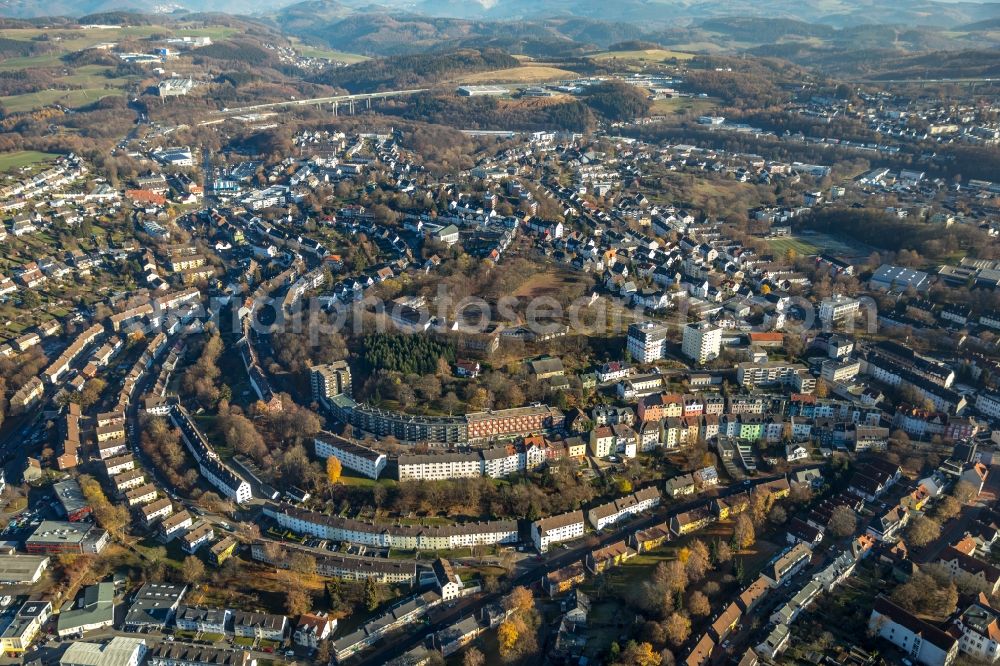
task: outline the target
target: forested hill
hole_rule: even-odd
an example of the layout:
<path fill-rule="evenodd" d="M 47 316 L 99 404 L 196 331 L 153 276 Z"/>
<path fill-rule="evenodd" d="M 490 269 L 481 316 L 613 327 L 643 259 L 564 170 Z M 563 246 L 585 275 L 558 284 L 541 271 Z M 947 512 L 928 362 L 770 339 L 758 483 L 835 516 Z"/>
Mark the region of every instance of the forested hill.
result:
<path fill-rule="evenodd" d="M 349 66 L 325 71 L 313 77 L 312 82 L 343 88 L 352 93 L 375 92 L 373 91 L 425 87 L 469 73 L 505 69 L 519 66 L 519 61 L 503 51 L 492 49 L 475 50 L 469 49 L 449 52 L 389 57 L 362 62 Z"/>

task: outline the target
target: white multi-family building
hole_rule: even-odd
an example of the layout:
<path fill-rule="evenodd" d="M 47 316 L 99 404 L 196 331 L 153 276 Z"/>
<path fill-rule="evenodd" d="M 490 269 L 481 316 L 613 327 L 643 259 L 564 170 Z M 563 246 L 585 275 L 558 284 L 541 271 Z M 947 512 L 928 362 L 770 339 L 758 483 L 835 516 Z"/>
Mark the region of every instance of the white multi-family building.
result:
<path fill-rule="evenodd" d="M 700 364 L 705 363 L 718 357 L 720 353 L 722 337 L 722 329 L 707 322 L 688 323 L 684 328 L 682 343 L 682 354 Z"/>
<path fill-rule="evenodd" d="M 385 454 L 330 433 L 323 433 L 314 438 L 315 454 L 319 457 L 325 459 L 332 456 L 338 459 L 345 468 L 355 471 L 369 478 L 377 479 L 385 468 L 387 464 L 387 458 Z"/>
<path fill-rule="evenodd" d="M 511 445 L 502 445 L 485 449 L 479 452 L 482 458 L 482 475 L 494 478 L 500 478 L 517 473 L 521 468 L 521 456 L 515 447 Z"/>
<path fill-rule="evenodd" d="M 542 553 L 546 552 L 551 544 L 578 538 L 583 536 L 585 528 L 583 512 L 578 510 L 545 518 L 535 521 L 531 525 L 531 536 L 537 550 Z"/>
<path fill-rule="evenodd" d="M 978 393 L 975 405 L 976 409 L 986 416 L 990 418 L 996 419 L 1000 418 L 1000 393 L 995 393 L 986 391 L 982 391 Z"/>
<path fill-rule="evenodd" d="M 954 662 L 959 650 L 959 641 L 949 633 L 916 617 L 883 597 L 878 597 L 875 601 L 868 625 L 870 632 L 876 636 L 885 639 L 899 648 L 914 662 L 926 666 L 948 666 Z"/>
<path fill-rule="evenodd" d="M 849 381 L 858 375 L 860 371 L 860 362 L 855 360 L 839 362 L 831 359 L 823 362 L 821 368 L 821 377 L 825 380 L 829 382 L 837 383 Z"/>
<path fill-rule="evenodd" d="M 519 537 L 517 521 L 507 520 L 457 524 L 446 526 L 396 525 L 379 525 L 342 517 L 307 511 L 288 506 L 269 508 L 263 510 L 283 528 L 319 538 L 368 546 L 386 547 L 409 550 L 440 550 L 492 544 L 517 542 Z"/>
<path fill-rule="evenodd" d="M 737 371 L 737 380 L 742 388 L 753 389 L 762 385 L 780 385 L 786 387 L 792 387 L 800 393 L 811 393 L 815 388 L 815 378 L 808 373 L 804 365 L 795 363 L 773 362 L 766 363 L 739 363 Z"/>
<path fill-rule="evenodd" d="M 959 651 L 969 655 L 976 661 L 993 663 L 1000 659 L 1000 611 L 993 608 L 984 594 L 980 593 L 978 600 L 970 605 L 955 621 L 955 627 L 961 634 L 959 641 Z"/>
<path fill-rule="evenodd" d="M 223 635 L 227 634 L 229 622 L 232 617 L 232 611 L 225 609 L 180 605 L 176 611 L 174 620 L 177 629 L 184 631 Z"/>
<path fill-rule="evenodd" d="M 398 475 L 400 481 L 411 479 L 430 480 L 442 480 L 458 478 L 474 478 L 482 475 L 482 457 L 478 451 L 470 452 L 452 452 L 436 454 L 412 454 L 400 455 L 398 459 Z"/>
<path fill-rule="evenodd" d="M 667 339 L 667 326 L 652 321 L 630 324 L 627 333 L 627 342 L 626 347 L 632 359 L 640 363 L 649 363 L 665 358 Z"/>
<path fill-rule="evenodd" d="M 237 611 L 234 615 L 233 625 L 235 636 L 273 641 L 283 641 L 286 635 L 288 627 L 287 617 L 280 615 Z"/>
<path fill-rule="evenodd" d="M 606 527 L 645 511 L 652 509 L 660 504 L 661 498 L 659 491 L 654 487 L 650 487 L 588 510 L 587 519 L 594 528 L 599 531 Z"/>
<path fill-rule="evenodd" d="M 206 457 L 199 460 L 199 469 L 203 477 L 210 483 L 221 491 L 225 497 L 235 500 L 239 505 L 252 500 L 252 492 L 250 484 L 226 465 L 214 458 Z"/>
<path fill-rule="evenodd" d="M 844 296 L 839 294 L 822 301 L 819 308 L 819 318 L 821 322 L 829 324 L 854 316 L 858 311 L 860 307 L 860 300 Z"/>

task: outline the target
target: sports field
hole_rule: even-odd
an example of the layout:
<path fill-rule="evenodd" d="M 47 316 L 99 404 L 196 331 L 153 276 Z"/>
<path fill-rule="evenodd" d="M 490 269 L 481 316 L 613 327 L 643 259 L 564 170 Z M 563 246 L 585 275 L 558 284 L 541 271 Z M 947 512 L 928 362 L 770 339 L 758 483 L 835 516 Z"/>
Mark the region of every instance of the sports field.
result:
<path fill-rule="evenodd" d="M 867 257 L 874 249 L 864 244 L 847 239 L 839 239 L 826 234 L 814 232 L 808 232 L 787 237 L 773 238 L 767 240 L 776 254 L 785 254 L 788 249 L 792 249 L 800 255 L 811 255 L 823 252 L 829 253 L 850 259 Z"/>
<path fill-rule="evenodd" d="M 768 242 L 773 252 L 777 255 L 785 255 L 790 249 L 801 256 L 811 255 L 819 253 L 822 250 L 817 246 L 800 238 L 792 237 L 783 237 L 779 238 L 768 239 Z"/>

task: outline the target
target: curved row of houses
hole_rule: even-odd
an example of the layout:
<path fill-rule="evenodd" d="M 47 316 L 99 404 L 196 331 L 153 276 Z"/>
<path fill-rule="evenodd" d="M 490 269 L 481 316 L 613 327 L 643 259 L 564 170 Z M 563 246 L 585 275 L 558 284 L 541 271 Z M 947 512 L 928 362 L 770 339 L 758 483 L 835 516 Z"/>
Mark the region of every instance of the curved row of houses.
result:
<path fill-rule="evenodd" d="M 185 409 L 178 404 L 171 406 L 170 415 L 171 421 L 180 429 L 183 441 L 198 463 L 200 475 L 220 491 L 224 496 L 241 504 L 253 498 L 250 484 L 228 465 L 219 458 L 204 435 L 197 427 Z"/>
<path fill-rule="evenodd" d="M 408 550 L 442 550 L 484 545 L 515 543 L 519 540 L 519 528 L 516 520 L 506 520 L 475 522 L 443 526 L 379 525 L 340 516 L 333 516 L 297 508 L 290 505 L 271 505 L 264 507 L 264 514 L 275 520 L 279 527 L 318 538 L 376 547 L 385 547 Z"/>

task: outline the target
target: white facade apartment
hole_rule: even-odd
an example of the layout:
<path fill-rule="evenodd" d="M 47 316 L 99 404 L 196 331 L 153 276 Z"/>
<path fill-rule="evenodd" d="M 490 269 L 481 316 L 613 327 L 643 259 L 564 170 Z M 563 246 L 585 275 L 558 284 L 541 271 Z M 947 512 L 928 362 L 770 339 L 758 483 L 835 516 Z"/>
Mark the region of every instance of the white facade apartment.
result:
<path fill-rule="evenodd" d="M 913 616 L 883 598 L 878 598 L 869 620 L 869 630 L 878 636 L 887 640 L 909 655 L 911 660 L 924 666 L 948 666 L 954 661 L 958 651 L 958 641 L 947 633 Z"/>
<path fill-rule="evenodd" d="M 1000 394 L 987 392 L 980 392 L 977 396 L 975 405 L 977 410 L 989 417 L 995 419 L 1000 418 Z"/>
<path fill-rule="evenodd" d="M 758 385 L 780 384 L 784 386 L 805 386 L 809 384 L 808 379 L 812 379 L 812 388 L 815 388 L 815 379 L 809 376 L 804 365 L 795 363 L 791 364 L 776 362 L 759 364 L 749 363 L 742 363 L 738 365 L 737 380 L 741 387 L 752 389 Z"/>
<path fill-rule="evenodd" d="M 314 439 L 315 452 L 318 457 L 325 459 L 331 457 L 337 458 L 344 467 L 360 473 L 368 478 L 377 479 L 385 468 L 387 464 L 387 458 L 385 454 L 339 437 L 325 435 Z"/>
<path fill-rule="evenodd" d="M 222 492 L 224 496 L 235 501 L 240 504 L 250 501 L 252 497 L 252 491 L 248 482 L 237 475 L 230 469 L 214 459 L 203 459 L 199 464 L 199 469 L 203 477 Z"/>
<path fill-rule="evenodd" d="M 722 329 L 706 322 L 686 324 L 683 332 L 682 353 L 699 364 L 703 364 L 718 357 L 720 353 L 722 336 Z"/>
<path fill-rule="evenodd" d="M 144 523 L 149 526 L 162 519 L 164 519 L 173 513 L 173 506 L 169 499 L 164 498 L 163 500 L 159 500 L 141 508 L 140 511 L 143 517 Z"/>
<path fill-rule="evenodd" d="M 126 459 L 116 460 L 108 460 L 108 464 L 106 466 L 106 472 L 109 477 L 113 477 L 123 472 L 135 469 L 134 459 L 130 457 Z"/>
<path fill-rule="evenodd" d="M 169 538 L 178 533 L 191 527 L 193 520 L 190 514 L 185 510 L 163 521 L 160 526 L 161 531 L 165 537 Z"/>
<path fill-rule="evenodd" d="M 659 492 L 654 488 L 649 488 L 589 510 L 587 514 L 588 521 L 599 531 L 605 527 L 615 524 L 625 518 L 630 517 L 651 509 L 660 504 L 661 498 Z"/>
<path fill-rule="evenodd" d="M 418 455 L 401 455 L 398 462 L 399 476 L 400 481 L 411 479 L 426 480 L 439 480 L 459 478 L 474 478 L 482 475 L 482 459 L 478 452 L 473 453 L 453 453 Z"/>
<path fill-rule="evenodd" d="M 521 464 L 522 457 L 514 448 L 500 447 L 496 447 L 481 451 L 482 459 L 482 475 L 492 478 L 500 478 L 514 474 L 522 469 Z"/>
<path fill-rule="evenodd" d="M 542 447 L 533 445 L 528 445 L 523 452 L 519 452 L 519 460 L 518 465 L 519 469 L 528 470 L 533 470 L 546 463 L 546 455 L 545 451 Z"/>
<path fill-rule="evenodd" d="M 210 524 L 206 523 L 201 526 L 190 531 L 182 537 L 182 547 L 185 551 L 193 554 L 203 545 L 211 541 L 215 535 L 214 530 Z"/>
<path fill-rule="evenodd" d="M 592 455 L 599 458 L 607 457 L 611 454 L 615 447 L 616 438 L 612 430 L 607 427 L 600 427 L 591 432 L 591 438 L 590 449 Z"/>
<path fill-rule="evenodd" d="M 286 511 L 268 512 L 282 528 L 323 539 L 348 542 L 355 544 L 414 550 L 451 549 L 476 545 L 489 545 L 499 543 L 512 543 L 518 540 L 518 529 L 516 521 L 494 521 L 445 527 L 394 526 L 366 524 L 362 522 L 331 517 L 311 512 L 295 510 L 293 514 Z"/>
<path fill-rule="evenodd" d="M 831 360 L 822 362 L 821 377 L 827 381 L 836 383 L 848 381 L 852 379 L 858 375 L 860 371 L 860 361 L 848 361 L 841 363 Z"/>
<path fill-rule="evenodd" d="M 959 651 L 969 655 L 974 659 L 987 662 L 996 662 L 1000 657 L 1000 643 L 997 638 L 1000 627 L 998 612 L 987 604 L 982 602 L 987 600 L 981 598 L 981 603 L 973 603 L 961 615 L 957 620 L 955 626 L 962 634 L 959 640 Z"/>
<path fill-rule="evenodd" d="M 578 538 L 584 536 L 584 515 L 582 511 L 575 511 L 558 515 L 536 521 L 531 524 L 531 536 L 537 550 L 542 553 L 546 552 L 551 544 Z"/>
<path fill-rule="evenodd" d="M 119 456 L 127 453 L 127 440 L 124 438 L 116 439 L 118 438 L 103 441 L 98 443 L 99 456 L 101 460 Z"/>
<path fill-rule="evenodd" d="M 232 611 L 228 609 L 189 607 L 181 607 L 177 610 L 174 621 L 177 628 L 183 631 L 188 631 L 217 634 L 226 634 L 228 621 L 232 618 Z"/>
<path fill-rule="evenodd" d="M 821 302 L 819 310 L 819 318 L 821 322 L 828 323 L 835 322 L 856 314 L 861 306 L 859 300 L 840 295 L 837 295 L 833 297 L 825 299 Z"/>
<path fill-rule="evenodd" d="M 243 612 L 235 612 L 234 631 L 235 636 L 253 637 L 265 640 L 278 641 L 283 641 L 288 625 L 286 616 L 267 614 Z"/>
<path fill-rule="evenodd" d="M 139 470 L 130 470 L 113 477 L 112 483 L 115 488 L 120 494 L 130 489 L 138 487 L 145 484 L 145 480 L 144 473 Z"/>
<path fill-rule="evenodd" d="M 649 363 L 664 358 L 666 349 L 667 326 L 648 321 L 630 325 L 627 332 L 627 349 L 632 358 L 639 363 Z"/>

